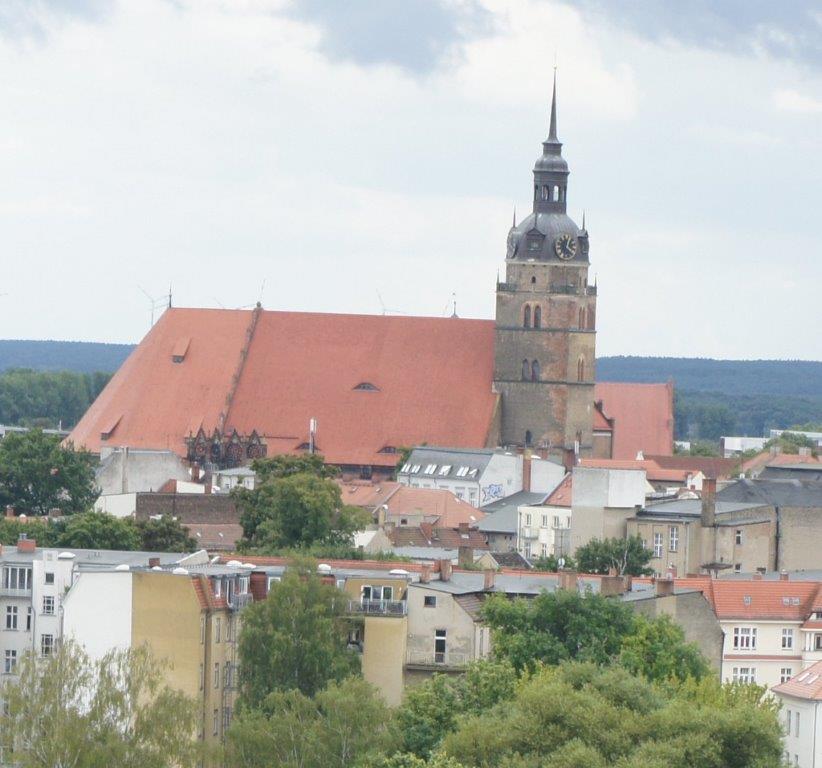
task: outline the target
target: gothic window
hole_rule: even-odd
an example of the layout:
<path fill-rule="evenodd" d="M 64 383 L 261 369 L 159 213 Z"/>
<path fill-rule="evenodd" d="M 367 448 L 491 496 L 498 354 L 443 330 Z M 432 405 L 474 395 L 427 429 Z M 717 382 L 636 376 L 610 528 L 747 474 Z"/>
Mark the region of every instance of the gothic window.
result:
<path fill-rule="evenodd" d="M 529 380 L 531 372 L 531 367 L 529 362 L 527 359 L 522 361 L 522 380 L 525 381 Z"/>
<path fill-rule="evenodd" d="M 585 328 L 585 321 L 586 315 L 585 308 L 579 308 L 579 315 L 578 326 L 581 330 Z"/>
<path fill-rule="evenodd" d="M 533 328 L 541 328 L 541 306 L 535 306 L 533 313 Z"/>
<path fill-rule="evenodd" d="M 530 430 L 526 430 L 525 435 L 525 442 L 526 446 L 530 446 L 532 442 L 532 434 Z"/>
<path fill-rule="evenodd" d="M 531 306 L 526 304 L 524 308 L 524 316 L 523 327 L 527 328 L 531 327 Z"/>
<path fill-rule="evenodd" d="M 581 355 L 578 360 L 577 373 L 578 382 L 583 382 L 585 378 L 585 363 L 584 359 Z"/>
<path fill-rule="evenodd" d="M 531 284 L 535 284 L 536 282 L 536 278 L 537 277 L 533 276 L 531 278 Z"/>
<path fill-rule="evenodd" d="M 534 360 L 531 365 L 531 381 L 538 381 L 540 377 L 540 366 L 537 360 Z"/>

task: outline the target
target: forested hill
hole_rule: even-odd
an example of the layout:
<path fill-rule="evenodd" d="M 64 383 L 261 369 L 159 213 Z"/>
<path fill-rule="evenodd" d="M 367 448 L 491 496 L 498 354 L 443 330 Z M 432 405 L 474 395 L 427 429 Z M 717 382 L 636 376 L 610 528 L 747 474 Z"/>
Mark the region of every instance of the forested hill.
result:
<path fill-rule="evenodd" d="M 730 395 L 775 395 L 822 398 L 822 362 L 763 360 L 743 361 L 700 358 L 632 357 L 621 356 L 597 358 L 597 379 L 603 381 L 659 382 L 673 378 L 677 390 L 688 391 L 719 392 Z"/>
<path fill-rule="evenodd" d="M 84 373 L 104 372 L 113 373 L 122 363 L 133 348 L 131 344 L 109 344 L 90 342 L 44 341 L 20 340 L 0 340 L 0 372 L 13 368 L 43 371 L 70 371 Z"/>

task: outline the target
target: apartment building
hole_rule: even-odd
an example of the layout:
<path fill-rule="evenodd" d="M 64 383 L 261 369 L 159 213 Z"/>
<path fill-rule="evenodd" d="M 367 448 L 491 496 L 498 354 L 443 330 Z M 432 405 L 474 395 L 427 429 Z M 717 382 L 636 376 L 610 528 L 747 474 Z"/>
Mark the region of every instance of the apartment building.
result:
<path fill-rule="evenodd" d="M 568 473 L 562 481 L 540 505 L 525 505 L 518 507 L 517 551 L 528 560 L 551 556 L 562 557 L 570 554 L 570 539 L 572 496 L 572 474 Z"/>
<path fill-rule="evenodd" d="M 822 764 L 822 720 L 820 708 L 822 701 L 822 662 L 817 662 L 789 680 L 774 687 L 771 691 L 782 706 L 784 756 L 787 764 L 803 768 L 820 768 Z"/>

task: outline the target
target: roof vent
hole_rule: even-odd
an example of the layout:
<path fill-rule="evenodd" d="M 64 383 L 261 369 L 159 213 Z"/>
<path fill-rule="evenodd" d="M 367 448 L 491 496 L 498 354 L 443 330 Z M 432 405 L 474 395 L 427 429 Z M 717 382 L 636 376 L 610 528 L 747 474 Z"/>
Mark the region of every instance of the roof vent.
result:
<path fill-rule="evenodd" d="M 177 340 L 173 349 L 171 357 L 173 363 L 178 364 L 183 362 L 185 358 L 191 341 L 190 337 L 184 337 Z"/>
<path fill-rule="evenodd" d="M 76 558 L 75 554 L 71 552 L 63 551 L 58 554 L 57 559 L 60 560 L 72 560 Z"/>
<path fill-rule="evenodd" d="M 320 565 L 319 563 L 317 570 L 321 573 L 331 573 L 332 569 L 330 565 L 329 564 L 321 563 Z"/>
<path fill-rule="evenodd" d="M 353 388 L 354 391 L 380 391 L 378 387 L 373 384 L 369 382 L 361 382 L 354 387 Z"/>
<path fill-rule="evenodd" d="M 180 567 L 178 567 L 173 569 L 172 574 L 177 575 L 188 575 L 188 572 L 189 573 L 187 569 Z"/>
<path fill-rule="evenodd" d="M 237 568 L 242 567 L 242 563 L 240 561 L 236 560 L 229 560 L 226 564 L 227 567 L 232 568 Z"/>
<path fill-rule="evenodd" d="M 752 599 L 750 595 L 745 595 L 743 598 L 743 603 L 746 605 L 751 605 L 752 601 Z"/>
<path fill-rule="evenodd" d="M 130 567 L 127 563 L 124 563 L 117 565 L 114 570 L 122 572 L 126 571 L 130 571 Z"/>

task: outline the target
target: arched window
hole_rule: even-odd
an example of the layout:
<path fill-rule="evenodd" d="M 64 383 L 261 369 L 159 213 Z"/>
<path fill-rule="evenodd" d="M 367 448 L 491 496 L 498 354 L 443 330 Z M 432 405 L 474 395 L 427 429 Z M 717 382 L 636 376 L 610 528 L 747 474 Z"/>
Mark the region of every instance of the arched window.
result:
<path fill-rule="evenodd" d="M 540 377 L 540 368 L 539 364 L 537 360 L 533 360 L 531 364 L 531 381 L 538 381 Z"/>
<path fill-rule="evenodd" d="M 533 276 L 531 278 L 531 284 L 535 284 L 536 282 L 536 278 L 537 277 Z"/>
<path fill-rule="evenodd" d="M 539 185 L 535 184 L 534 190 L 535 192 L 535 198 L 536 200 L 539 196 Z"/>
<path fill-rule="evenodd" d="M 577 372 L 578 382 L 583 382 L 585 378 L 585 363 L 584 359 L 581 355 L 578 360 Z"/>
<path fill-rule="evenodd" d="M 529 380 L 531 372 L 531 367 L 529 362 L 527 359 L 522 361 L 522 380 L 525 381 Z"/>
<path fill-rule="evenodd" d="M 531 327 L 531 306 L 526 304 L 524 308 L 524 314 L 523 327 L 527 328 Z"/>
<path fill-rule="evenodd" d="M 549 200 L 550 198 L 550 189 L 548 185 L 543 185 L 542 190 L 542 199 L 545 200 Z"/>
<path fill-rule="evenodd" d="M 559 192 L 559 201 L 564 202 L 566 198 L 566 188 L 564 187 L 560 187 Z"/>
<path fill-rule="evenodd" d="M 532 434 L 530 430 L 526 430 L 525 435 L 525 444 L 526 446 L 530 446 L 532 442 Z"/>
<path fill-rule="evenodd" d="M 560 188 L 558 186 L 554 186 L 553 189 L 553 201 L 559 201 L 559 192 Z"/>
<path fill-rule="evenodd" d="M 533 314 L 533 328 L 541 328 L 541 308 L 538 304 L 534 309 Z"/>
<path fill-rule="evenodd" d="M 585 329 L 585 308 L 580 308 L 579 311 L 578 327 L 581 329 Z"/>

